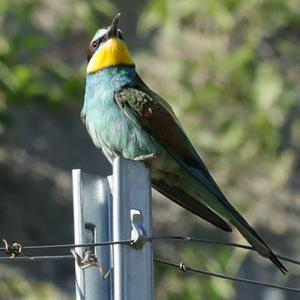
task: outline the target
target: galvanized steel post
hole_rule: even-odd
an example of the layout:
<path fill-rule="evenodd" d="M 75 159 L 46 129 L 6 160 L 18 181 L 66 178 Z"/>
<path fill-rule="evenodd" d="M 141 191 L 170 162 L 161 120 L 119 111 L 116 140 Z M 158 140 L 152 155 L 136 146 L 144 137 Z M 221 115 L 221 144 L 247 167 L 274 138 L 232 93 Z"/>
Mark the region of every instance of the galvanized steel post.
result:
<path fill-rule="evenodd" d="M 111 240 L 111 226 L 110 222 L 111 206 L 111 196 L 110 187 L 107 178 L 103 178 L 98 176 L 87 174 L 78 170 L 73 170 L 72 174 L 73 180 L 73 194 L 74 216 L 74 235 L 76 244 L 91 243 L 96 243 Z M 75 263 L 76 283 L 76 300 L 111 300 L 112 295 L 111 290 L 112 281 L 110 275 L 106 280 L 102 280 L 102 278 L 98 268 L 94 267 L 90 267 L 83 270 Z M 102 246 L 99 247 L 75 248 L 76 252 L 83 258 L 86 252 L 90 251 L 94 252 L 97 262 L 103 264 L 104 270 L 108 270 L 111 266 L 111 257 L 110 259 L 111 246 Z"/>
<path fill-rule="evenodd" d="M 123 245 L 117 244 L 112 246 L 98 247 L 91 249 L 77 248 L 76 252 L 82 256 L 86 250 L 95 251 L 97 262 L 102 263 L 106 271 L 112 266 L 112 272 L 104 282 L 101 277 L 97 268 L 93 267 L 82 270 L 79 266 L 76 266 L 76 300 L 153 300 L 153 267 L 152 244 L 146 237 L 151 235 L 151 224 L 152 218 L 151 195 L 150 173 L 143 163 L 116 158 L 113 167 L 113 176 L 107 178 L 86 174 L 78 170 L 73 170 L 74 227 L 75 235 L 75 243 L 101 242 L 106 241 L 134 240 L 133 245 Z"/>
<path fill-rule="evenodd" d="M 143 163 L 116 158 L 113 167 L 114 172 L 113 185 L 113 239 L 118 240 L 131 239 L 135 240 L 135 245 L 131 246 L 123 245 L 114 245 L 113 249 L 114 265 L 113 279 L 114 283 L 114 300 L 153 300 L 153 267 L 152 244 L 151 242 L 144 243 L 145 236 L 151 236 L 152 209 L 151 202 L 150 173 Z"/>

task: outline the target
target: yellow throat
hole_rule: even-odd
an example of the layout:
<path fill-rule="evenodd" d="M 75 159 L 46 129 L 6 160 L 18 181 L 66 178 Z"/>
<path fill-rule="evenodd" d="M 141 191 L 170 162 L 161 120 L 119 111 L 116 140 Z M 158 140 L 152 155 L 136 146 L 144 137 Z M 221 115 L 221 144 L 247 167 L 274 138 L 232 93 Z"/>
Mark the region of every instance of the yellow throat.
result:
<path fill-rule="evenodd" d="M 87 73 L 93 73 L 98 71 L 104 68 L 117 65 L 135 65 L 132 58 L 125 43 L 122 40 L 115 38 L 109 40 L 99 47 L 90 60 L 87 67 Z"/>

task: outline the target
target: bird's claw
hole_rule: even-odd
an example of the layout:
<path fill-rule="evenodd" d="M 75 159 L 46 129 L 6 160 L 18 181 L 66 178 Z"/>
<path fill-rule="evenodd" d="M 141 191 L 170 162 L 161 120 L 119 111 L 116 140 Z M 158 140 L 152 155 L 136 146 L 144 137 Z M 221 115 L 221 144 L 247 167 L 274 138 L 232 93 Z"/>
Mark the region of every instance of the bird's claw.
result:
<path fill-rule="evenodd" d="M 154 153 L 152 153 L 150 154 L 142 155 L 134 158 L 135 161 L 149 161 L 157 157 L 156 156 Z"/>

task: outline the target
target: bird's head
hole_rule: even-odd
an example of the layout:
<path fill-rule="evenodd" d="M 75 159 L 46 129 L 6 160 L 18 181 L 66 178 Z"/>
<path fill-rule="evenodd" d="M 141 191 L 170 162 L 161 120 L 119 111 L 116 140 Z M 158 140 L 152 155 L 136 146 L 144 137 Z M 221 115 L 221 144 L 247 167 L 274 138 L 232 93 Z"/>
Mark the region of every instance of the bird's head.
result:
<path fill-rule="evenodd" d="M 134 66 L 133 60 L 123 39 L 122 33 L 118 27 L 118 22 L 121 14 L 119 12 L 114 18 L 111 24 L 108 28 L 100 29 L 96 32 L 89 46 L 88 51 L 87 58 L 88 62 L 87 71 L 88 74 L 94 73 L 108 67 L 122 65 L 127 65 Z"/>

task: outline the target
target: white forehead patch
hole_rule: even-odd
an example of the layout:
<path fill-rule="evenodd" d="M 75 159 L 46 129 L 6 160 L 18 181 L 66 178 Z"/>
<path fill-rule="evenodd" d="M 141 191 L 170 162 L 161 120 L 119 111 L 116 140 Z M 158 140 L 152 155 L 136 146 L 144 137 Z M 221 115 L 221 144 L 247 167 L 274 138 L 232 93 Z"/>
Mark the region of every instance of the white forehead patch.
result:
<path fill-rule="evenodd" d="M 93 38 L 92 39 L 91 44 L 96 40 L 104 36 L 108 30 L 110 28 L 108 27 L 106 28 L 98 29 L 95 34 Z M 122 35 L 122 32 L 119 28 L 118 30 L 118 34 L 121 35 Z"/>
<path fill-rule="evenodd" d="M 106 33 L 108 29 L 109 28 L 103 28 L 98 30 L 97 30 L 91 42 L 92 43 L 99 38 L 103 37 Z"/>

